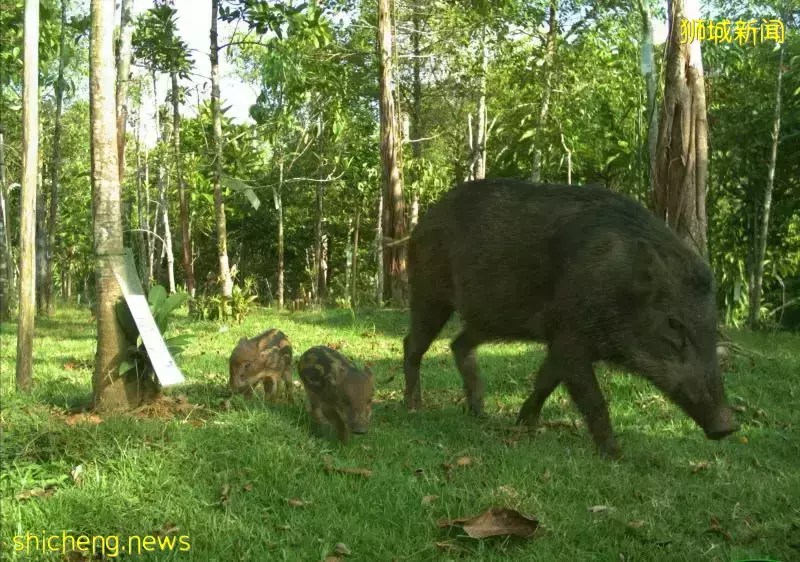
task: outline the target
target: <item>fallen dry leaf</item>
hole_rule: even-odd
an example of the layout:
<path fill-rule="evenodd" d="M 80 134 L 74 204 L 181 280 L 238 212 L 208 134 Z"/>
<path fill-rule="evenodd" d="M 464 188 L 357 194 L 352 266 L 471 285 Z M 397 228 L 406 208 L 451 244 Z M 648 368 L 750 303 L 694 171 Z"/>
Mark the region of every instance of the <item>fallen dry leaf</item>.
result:
<path fill-rule="evenodd" d="M 541 474 L 540 479 L 544 482 L 546 482 L 550 480 L 551 476 L 549 469 L 545 469 L 545 471 Z"/>
<path fill-rule="evenodd" d="M 732 535 L 726 530 L 722 526 L 716 518 L 717 517 L 711 517 L 711 524 L 710 531 L 721 535 L 727 541 L 732 541 Z"/>
<path fill-rule="evenodd" d="M 741 436 L 739 440 L 741 444 L 747 444 L 748 442 L 748 438 L 745 436 Z"/>
<path fill-rule="evenodd" d="M 343 543 L 339 542 L 341 543 L 337 543 L 334 547 L 334 553 L 346 556 L 351 554 L 352 553 L 348 547 Z"/>
<path fill-rule="evenodd" d="M 366 468 L 344 467 L 334 467 L 332 458 L 327 455 L 323 457 L 325 472 L 336 472 L 346 474 L 350 474 L 359 475 L 367 478 L 372 476 L 372 471 Z"/>
<path fill-rule="evenodd" d="M 690 465 L 693 467 L 692 474 L 695 474 L 701 471 L 706 470 L 710 467 L 710 461 L 690 461 Z"/>
<path fill-rule="evenodd" d="M 438 499 L 441 496 L 435 495 L 427 495 L 422 498 L 421 504 L 424 506 L 425 505 L 429 505 Z"/>
<path fill-rule="evenodd" d="M 64 364 L 63 368 L 66 370 L 71 371 L 76 369 L 76 365 L 73 361 L 68 361 Z"/>
<path fill-rule="evenodd" d="M 494 536 L 504 536 L 508 535 L 528 538 L 532 536 L 540 524 L 536 519 L 524 516 L 517 511 L 509 508 L 496 507 L 488 510 L 482 514 L 474 517 L 440 521 L 438 527 L 461 526 L 471 538 L 482 538 Z"/>
<path fill-rule="evenodd" d="M 222 488 L 220 495 L 220 499 L 219 502 L 222 506 L 223 505 L 227 504 L 228 500 L 229 500 L 230 486 L 226 483 Z"/>
<path fill-rule="evenodd" d="M 161 527 L 154 535 L 164 537 L 172 534 L 176 534 L 180 531 L 180 527 L 176 525 L 171 521 L 166 521 Z"/>
<path fill-rule="evenodd" d="M 101 423 L 102 419 L 98 416 L 94 414 L 77 413 L 66 416 L 64 420 L 66 424 L 71 426 L 75 425 L 80 422 L 84 423 L 97 424 Z"/>
<path fill-rule="evenodd" d="M 253 484 L 251 483 L 247 483 L 243 485 L 243 489 L 248 492 L 251 492 L 253 489 Z"/>
<path fill-rule="evenodd" d="M 294 498 L 287 501 L 288 505 L 295 507 L 303 507 L 305 506 L 309 503 L 298 498 Z"/>
<path fill-rule="evenodd" d="M 472 464 L 472 459 L 468 456 L 461 456 L 463 457 L 459 457 L 456 461 L 456 465 L 459 466 L 467 466 L 471 464 Z"/>
<path fill-rule="evenodd" d="M 341 562 L 343 559 L 343 557 L 336 555 L 330 555 L 326 557 L 324 562 Z"/>
<path fill-rule="evenodd" d="M 29 499 L 33 497 L 48 497 L 52 496 L 55 491 L 56 487 L 51 485 L 44 488 L 36 488 L 24 490 L 20 492 L 16 495 L 16 499 L 22 501 Z"/>
<path fill-rule="evenodd" d="M 609 511 L 613 509 L 612 507 L 604 505 L 597 505 L 595 506 L 590 506 L 587 510 L 591 513 L 601 513 Z"/>
<path fill-rule="evenodd" d="M 287 524 L 283 524 L 285 525 L 276 525 L 276 529 L 279 530 L 283 531 L 287 531 L 291 530 L 291 526 Z"/>
<path fill-rule="evenodd" d="M 644 521 L 642 520 L 631 520 L 633 521 L 629 521 L 628 526 L 631 528 L 636 529 L 640 528 L 644 525 Z"/>

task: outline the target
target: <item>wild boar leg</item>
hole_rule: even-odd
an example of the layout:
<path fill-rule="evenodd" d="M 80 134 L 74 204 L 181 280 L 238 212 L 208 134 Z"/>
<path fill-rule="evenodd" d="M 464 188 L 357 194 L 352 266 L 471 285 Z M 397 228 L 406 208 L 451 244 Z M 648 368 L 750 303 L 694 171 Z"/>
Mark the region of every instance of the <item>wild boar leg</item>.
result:
<path fill-rule="evenodd" d="M 412 297 L 411 310 L 411 325 L 409 334 L 405 337 L 403 343 L 404 351 L 405 399 L 407 408 L 413 410 L 421 408 L 421 390 L 419 380 L 421 359 L 452 313 L 452 308 L 449 304 L 433 303 L 420 303 Z"/>
<path fill-rule="evenodd" d="M 263 377 L 263 383 L 265 398 L 272 399 L 274 400 L 276 394 L 277 386 L 277 380 L 273 375 Z"/>
<path fill-rule="evenodd" d="M 479 417 L 483 416 L 483 398 L 485 390 L 485 384 L 478 371 L 476 349 L 481 340 L 467 328 L 456 337 L 450 345 L 459 371 L 462 376 L 468 405 L 472 414 Z"/>
<path fill-rule="evenodd" d="M 554 355 L 551 350 L 551 356 L 562 368 L 560 369 L 569 394 L 586 421 L 589 430 L 601 454 L 612 458 L 619 457 L 620 449 L 614 437 L 607 406 L 598 383 L 590 361 L 583 358 L 571 357 L 565 358 L 564 354 Z"/>
<path fill-rule="evenodd" d="M 325 416 L 331 421 L 335 428 L 340 441 L 345 444 L 349 441 L 349 430 L 347 422 L 343 414 L 335 408 L 329 407 L 325 409 Z"/>
<path fill-rule="evenodd" d="M 310 413 L 312 420 L 312 433 L 319 436 L 322 432 L 322 428 L 324 423 L 324 417 L 320 399 L 313 393 L 309 391 L 310 409 Z"/>
<path fill-rule="evenodd" d="M 536 377 L 533 391 L 523 404 L 518 415 L 516 422 L 517 425 L 522 424 L 530 426 L 535 426 L 538 422 L 544 402 L 558 386 L 562 381 L 561 373 L 559 372 L 557 363 L 548 355 L 541 366 Z"/>
<path fill-rule="evenodd" d="M 291 365 L 289 365 L 282 371 L 282 379 L 284 383 L 286 396 L 289 403 L 294 404 L 293 389 L 293 385 Z"/>

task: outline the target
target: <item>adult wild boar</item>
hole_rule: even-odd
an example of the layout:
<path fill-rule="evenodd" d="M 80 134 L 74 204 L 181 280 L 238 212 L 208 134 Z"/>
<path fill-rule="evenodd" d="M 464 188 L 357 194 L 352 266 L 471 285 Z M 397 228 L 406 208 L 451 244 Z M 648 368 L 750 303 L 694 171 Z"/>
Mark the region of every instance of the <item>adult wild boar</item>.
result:
<path fill-rule="evenodd" d="M 727 405 L 716 356 L 717 317 L 712 273 L 706 263 L 660 220 L 635 201 L 597 186 L 542 185 L 499 179 L 463 183 L 446 194 L 423 215 L 409 240 L 410 330 L 404 341 L 405 401 L 410 409 L 422 407 L 419 374 L 421 358 L 453 312 L 458 310 L 464 328 L 450 345 L 462 377 L 470 411 L 477 416 L 483 413 L 484 384 L 477 370 L 475 347 L 485 342 L 503 340 L 530 340 L 546 342 L 549 351 L 535 379 L 534 389 L 520 410 L 516 423 L 536 424 L 544 402 L 562 381 L 584 418 L 601 453 L 611 456 L 619 455 L 606 404 L 593 371 L 594 361 L 605 360 L 646 377 L 689 415 L 711 439 L 720 439 L 737 430 Z"/>

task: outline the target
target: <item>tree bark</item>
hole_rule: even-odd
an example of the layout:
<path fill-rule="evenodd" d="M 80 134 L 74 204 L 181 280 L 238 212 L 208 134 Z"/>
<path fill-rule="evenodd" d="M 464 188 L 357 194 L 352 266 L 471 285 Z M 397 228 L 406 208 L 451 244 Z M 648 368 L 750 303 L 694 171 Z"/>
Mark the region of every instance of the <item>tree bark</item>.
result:
<path fill-rule="evenodd" d="M 38 83 L 39 0 L 26 0 L 24 13 L 23 52 L 23 146 L 20 212 L 20 258 L 19 309 L 16 366 L 16 387 L 18 391 L 30 392 L 32 384 L 32 356 L 35 308 L 35 228 L 38 167 L 39 117 Z"/>
<path fill-rule="evenodd" d="M 534 143 L 534 153 L 531 180 L 536 183 L 541 181 L 542 139 L 543 128 L 547 118 L 552 90 L 552 80 L 558 33 L 558 24 L 556 6 L 556 0 L 551 0 L 549 8 L 549 25 L 544 64 L 544 83 L 541 104 L 535 128 Z"/>
<path fill-rule="evenodd" d="M 44 284 L 42 288 L 45 310 L 48 315 L 54 311 L 53 280 L 55 241 L 58 219 L 58 195 L 60 176 L 63 97 L 65 58 L 66 48 L 67 0 L 61 0 L 61 33 L 59 45 L 59 54 L 57 78 L 54 88 L 55 92 L 56 109 L 53 139 L 53 150 L 50 168 L 51 178 L 51 184 L 47 230 L 47 237 Z"/>
<path fill-rule="evenodd" d="M 397 119 L 394 102 L 394 81 L 393 58 L 394 38 L 392 32 L 391 14 L 393 13 L 393 0 L 379 0 L 378 21 L 379 79 L 380 128 L 381 142 L 382 172 L 382 191 L 385 200 L 383 206 L 383 237 L 393 241 L 405 238 L 406 226 L 402 181 L 398 159 L 398 144 Z M 400 305 L 406 301 L 407 288 L 406 269 L 406 250 L 405 245 L 400 244 L 384 248 L 383 264 L 384 272 L 383 299 Z"/>
<path fill-rule="evenodd" d="M 273 198 L 278 220 L 278 261 L 277 282 L 278 304 L 279 309 L 283 309 L 285 304 L 284 297 L 284 232 L 283 215 L 282 192 L 284 180 L 284 166 L 283 153 L 281 153 L 279 164 L 279 179 L 278 186 L 273 189 Z"/>
<path fill-rule="evenodd" d="M 37 316 L 46 314 L 46 309 L 45 288 L 47 273 L 47 197 L 43 180 L 43 162 L 42 151 L 39 151 L 38 168 L 36 215 L 36 301 Z M 40 139 L 42 136 L 41 125 L 40 127 Z"/>
<path fill-rule="evenodd" d="M 144 160 L 144 180 L 145 202 L 144 218 L 147 231 L 146 233 L 147 247 L 147 270 L 148 274 L 146 280 L 144 280 L 144 288 L 149 292 L 154 276 L 154 265 L 157 223 L 157 211 L 155 217 L 151 226 L 150 221 L 150 209 L 151 205 L 149 171 L 149 153 L 145 149 Z"/>
<path fill-rule="evenodd" d="M 422 90 L 421 81 L 422 53 L 420 43 L 422 31 L 420 8 L 420 0 L 415 0 L 412 17 L 413 30 L 412 35 L 413 75 L 410 133 L 412 144 L 412 153 L 414 160 L 414 175 L 412 179 L 413 184 L 410 217 L 410 229 L 414 228 L 418 222 L 420 199 L 422 187 L 422 144 L 421 139 L 423 135 L 422 116 Z"/>
<path fill-rule="evenodd" d="M 212 0 L 210 40 L 211 88 L 211 105 L 213 120 L 213 139 L 214 161 L 212 179 L 214 194 L 217 235 L 217 244 L 220 273 L 220 283 L 222 287 L 222 295 L 225 299 L 230 298 L 233 285 L 230 272 L 227 249 L 227 237 L 225 211 L 221 183 L 222 161 L 222 131 L 220 101 L 217 20 L 219 0 Z"/>
<path fill-rule="evenodd" d="M 149 292 L 149 287 L 147 282 L 148 268 L 147 257 L 149 253 L 147 234 L 146 232 L 149 228 L 146 218 L 146 212 L 142 187 L 142 167 L 140 130 L 141 126 L 138 116 L 135 122 L 136 131 L 135 140 L 135 149 L 136 171 L 135 175 L 136 191 L 136 206 L 137 230 L 135 239 L 137 247 L 137 265 L 138 273 L 144 289 Z M 140 114 L 140 107 L 136 114 Z"/>
<path fill-rule="evenodd" d="M 325 281 L 322 268 L 323 258 L 323 216 L 324 184 L 320 181 L 316 186 L 315 214 L 314 235 L 314 262 L 313 269 L 312 290 L 316 304 L 320 304 L 323 297 Z"/>
<path fill-rule="evenodd" d="M 179 88 L 177 72 L 171 71 L 173 115 L 173 134 L 172 138 L 175 164 L 176 181 L 178 185 L 182 242 L 182 257 L 187 286 L 187 291 L 192 298 L 195 293 L 195 283 L 191 250 L 191 241 L 189 225 L 189 209 L 187 200 L 183 170 L 183 158 L 181 153 L 180 142 L 181 119 L 179 111 Z"/>
<path fill-rule="evenodd" d="M 352 280 L 351 289 L 351 302 L 353 307 L 357 306 L 358 292 L 358 251 L 360 226 L 361 208 L 362 202 L 359 202 L 359 206 L 356 211 L 355 224 L 353 236 L 353 247 L 351 276 Z"/>
<path fill-rule="evenodd" d="M 486 149 L 487 115 L 486 97 L 487 85 L 488 59 L 488 48 L 486 42 L 486 24 L 483 24 L 481 32 L 480 44 L 481 56 L 481 70 L 479 90 L 479 95 L 477 115 L 477 127 L 472 145 L 473 149 L 471 168 L 472 171 L 471 176 L 476 180 L 485 179 L 486 165 Z"/>
<path fill-rule="evenodd" d="M 657 146 L 659 134 L 659 113 L 656 101 L 656 74 L 654 54 L 652 20 L 646 0 L 637 0 L 642 20 L 642 71 L 646 81 L 647 97 L 647 105 L 646 110 L 648 125 L 649 190 L 652 194 L 655 190 L 655 182 L 657 158 Z"/>
<path fill-rule="evenodd" d="M 760 221 L 757 222 L 758 228 L 754 233 L 755 250 L 754 254 L 753 281 L 750 285 L 748 323 L 751 329 L 759 328 L 763 279 L 764 261 L 766 250 L 777 157 L 777 153 L 781 124 L 781 112 L 782 100 L 781 95 L 782 79 L 785 44 L 781 44 L 777 72 L 771 151 L 766 184 L 763 196 Z"/>
<path fill-rule="evenodd" d="M 5 127 L 0 122 L 0 322 L 9 318 L 15 286 L 14 279 L 14 266 L 11 250 L 10 231 L 8 219 L 8 194 L 6 180 L 5 155 Z"/>
<path fill-rule="evenodd" d="M 383 237 L 383 218 L 384 196 L 383 189 L 380 189 L 377 210 L 376 232 L 375 236 L 376 260 L 377 267 L 376 274 L 376 279 L 375 292 L 376 303 L 379 307 L 383 304 L 384 282 L 384 247 L 382 239 Z"/>
<path fill-rule="evenodd" d="M 117 70 L 116 87 L 117 148 L 118 152 L 118 172 L 120 184 L 123 180 L 125 172 L 125 158 L 126 132 L 128 112 L 127 103 L 127 96 L 129 87 L 131 55 L 132 51 L 132 35 L 133 29 L 131 12 L 133 0 L 121 0 L 121 12 L 119 42 L 119 48 L 117 52 L 116 65 Z"/>
<path fill-rule="evenodd" d="M 98 337 L 93 380 L 93 407 L 100 411 L 129 409 L 139 405 L 145 395 L 145 389 L 135 377 L 127 379 L 119 375 L 119 364 L 126 359 L 128 342 L 116 318 L 115 306 L 121 296 L 121 291 L 113 272 L 113 264 L 122 265 L 123 244 L 121 206 L 121 194 L 118 163 L 113 44 L 114 3 L 102 0 L 91 0 L 90 79 L 91 158 L 94 246 L 97 299 L 96 312 Z"/>
<path fill-rule="evenodd" d="M 652 201 L 654 212 L 666 221 L 669 226 L 701 255 L 706 256 L 707 251 L 706 185 L 707 177 L 707 119 L 700 43 L 696 40 L 689 44 L 681 44 L 679 22 L 684 18 L 699 19 L 699 11 L 694 0 L 670 0 L 670 35 L 667 47 L 664 99 L 657 149 L 656 178 Z"/>

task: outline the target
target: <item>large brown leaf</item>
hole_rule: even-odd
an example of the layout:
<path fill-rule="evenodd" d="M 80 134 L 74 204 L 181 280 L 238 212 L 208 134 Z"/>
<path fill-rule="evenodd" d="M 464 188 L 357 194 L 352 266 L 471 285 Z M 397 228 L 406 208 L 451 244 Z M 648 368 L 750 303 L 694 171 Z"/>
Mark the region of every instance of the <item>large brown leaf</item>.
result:
<path fill-rule="evenodd" d="M 539 525 L 537 519 L 524 516 L 517 511 L 509 508 L 496 507 L 490 509 L 482 514 L 471 518 L 462 518 L 438 522 L 439 527 L 462 526 L 470 537 L 477 538 L 511 535 L 526 538 L 532 537 Z"/>

